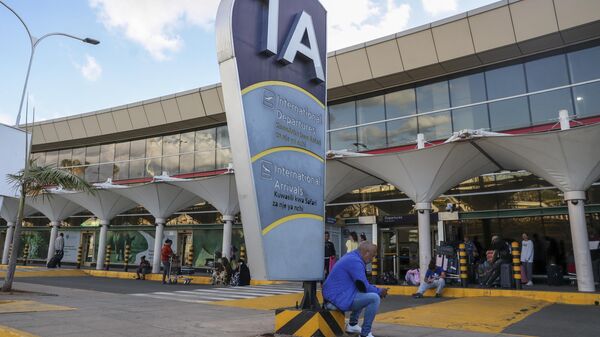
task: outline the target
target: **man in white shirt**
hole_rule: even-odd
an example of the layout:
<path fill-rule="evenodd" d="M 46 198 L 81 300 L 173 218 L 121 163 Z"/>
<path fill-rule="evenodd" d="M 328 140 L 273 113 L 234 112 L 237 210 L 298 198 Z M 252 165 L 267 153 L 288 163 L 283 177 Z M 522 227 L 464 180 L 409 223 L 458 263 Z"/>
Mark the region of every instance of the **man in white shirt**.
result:
<path fill-rule="evenodd" d="M 64 254 L 64 234 L 60 233 L 58 237 L 55 240 L 55 254 L 58 258 L 57 265 L 58 268 L 61 268 L 61 261 Z"/>
<path fill-rule="evenodd" d="M 533 242 L 529 239 L 527 234 L 523 232 L 522 237 L 523 240 L 521 244 L 521 260 L 522 268 L 524 268 L 524 273 L 526 278 L 528 282 L 526 284 L 528 287 L 533 285 L 532 279 L 532 275 L 534 254 L 534 247 Z"/>

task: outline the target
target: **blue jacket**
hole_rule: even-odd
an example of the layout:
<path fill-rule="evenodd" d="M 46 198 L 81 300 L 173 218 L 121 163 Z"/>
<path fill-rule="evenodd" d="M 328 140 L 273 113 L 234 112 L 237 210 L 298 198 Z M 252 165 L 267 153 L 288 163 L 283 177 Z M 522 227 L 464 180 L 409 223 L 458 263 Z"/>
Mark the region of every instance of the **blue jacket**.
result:
<path fill-rule="evenodd" d="M 367 292 L 380 294 L 380 289 L 370 284 L 366 278 L 365 269 L 365 263 L 360 255 L 358 249 L 345 255 L 337 262 L 323 285 L 323 297 L 328 301 L 335 305 L 339 309 L 343 311 L 349 311 L 355 297 L 359 291 L 356 285 L 356 281 L 361 281 L 366 287 Z"/>

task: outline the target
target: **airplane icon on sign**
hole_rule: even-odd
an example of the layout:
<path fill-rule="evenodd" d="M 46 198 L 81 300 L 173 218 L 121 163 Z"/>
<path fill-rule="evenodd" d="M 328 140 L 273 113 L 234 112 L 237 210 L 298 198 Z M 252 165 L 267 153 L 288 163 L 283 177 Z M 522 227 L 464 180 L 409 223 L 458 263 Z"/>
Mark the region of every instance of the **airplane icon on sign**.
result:
<path fill-rule="evenodd" d="M 263 94 L 263 105 L 267 106 L 267 107 L 272 109 L 275 107 L 275 103 L 276 95 L 275 93 L 267 89 L 264 89 Z"/>

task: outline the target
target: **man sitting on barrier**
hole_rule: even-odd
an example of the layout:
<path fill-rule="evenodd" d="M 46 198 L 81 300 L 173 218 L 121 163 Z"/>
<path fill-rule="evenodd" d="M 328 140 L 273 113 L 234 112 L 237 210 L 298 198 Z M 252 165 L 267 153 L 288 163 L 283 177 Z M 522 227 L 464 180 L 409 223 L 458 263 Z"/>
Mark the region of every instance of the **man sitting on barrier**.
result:
<path fill-rule="evenodd" d="M 435 297 L 438 298 L 442 296 L 442 292 L 445 285 L 445 278 L 446 274 L 443 268 L 437 266 L 435 260 L 431 260 L 427 271 L 425 275 L 424 282 L 421 283 L 417 292 L 418 293 L 413 294 L 413 298 L 422 298 L 425 291 L 432 288 L 436 288 L 436 293 Z"/>
<path fill-rule="evenodd" d="M 365 273 L 365 268 L 366 264 L 370 263 L 377 253 L 377 246 L 368 242 L 362 242 L 357 249 L 345 255 L 336 263 L 323 286 L 323 296 L 325 300 L 325 308 L 331 310 L 351 311 L 349 323 L 346 326 L 346 332 L 351 333 L 359 333 L 363 337 L 373 337 L 371 330 L 372 324 L 379 308 L 380 299 L 387 296 L 387 289 L 383 288 L 378 288 L 370 284 L 367 279 Z M 362 310 L 366 308 L 362 328 L 358 324 L 358 320 Z"/>
<path fill-rule="evenodd" d="M 145 280 L 145 278 L 146 274 L 150 273 L 151 269 L 151 266 L 148 260 L 146 260 L 146 256 L 142 256 L 141 259 L 140 263 L 136 271 L 136 275 L 137 275 L 136 279 L 139 280 Z"/>

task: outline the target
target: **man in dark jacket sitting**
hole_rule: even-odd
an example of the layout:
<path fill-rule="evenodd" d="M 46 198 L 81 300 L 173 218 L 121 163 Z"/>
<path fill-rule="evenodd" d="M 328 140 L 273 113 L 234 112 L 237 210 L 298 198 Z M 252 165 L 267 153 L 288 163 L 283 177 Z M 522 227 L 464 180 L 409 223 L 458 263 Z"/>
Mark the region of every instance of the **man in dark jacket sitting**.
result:
<path fill-rule="evenodd" d="M 372 337 L 371 328 L 380 303 L 380 299 L 387 296 L 387 289 L 383 288 L 378 288 L 370 284 L 366 277 L 365 270 L 366 264 L 370 263 L 377 252 L 377 246 L 367 242 L 362 242 L 357 250 L 352 251 L 344 256 L 336 263 L 327 279 L 323 285 L 323 296 L 326 302 L 326 308 L 330 309 L 334 309 L 331 305 L 342 311 L 351 311 L 349 323 L 346 327 L 346 332 L 353 333 L 359 333 L 363 337 Z M 364 319 L 362 329 L 358 324 L 358 319 L 364 308 L 365 310 Z"/>
<path fill-rule="evenodd" d="M 500 276 L 502 264 L 509 263 L 511 258 L 510 249 L 507 243 L 502 239 L 498 236 L 494 236 L 492 239 L 491 247 L 494 251 L 493 261 L 489 272 L 489 276 L 485 283 L 486 287 L 491 287 L 499 276 Z"/>

